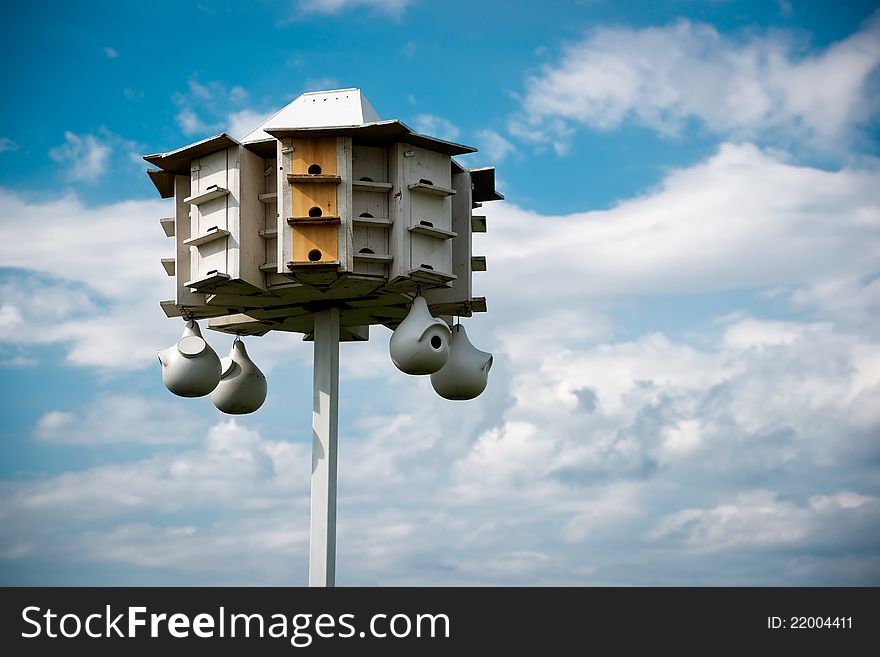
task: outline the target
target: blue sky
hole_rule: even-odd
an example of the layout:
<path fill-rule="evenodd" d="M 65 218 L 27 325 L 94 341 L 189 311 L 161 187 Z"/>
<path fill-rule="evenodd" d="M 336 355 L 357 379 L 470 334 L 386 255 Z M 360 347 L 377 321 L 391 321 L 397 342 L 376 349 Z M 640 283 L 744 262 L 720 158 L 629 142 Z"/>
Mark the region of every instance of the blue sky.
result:
<path fill-rule="evenodd" d="M 495 164 L 504 202 L 486 205 L 490 232 L 474 241 L 490 268 L 475 275 L 476 292 L 488 296 L 490 312 L 465 322 L 473 342 L 496 355 L 488 390 L 476 401 L 456 405 L 436 397 L 427 382 L 400 375 L 387 358 L 388 330 L 375 328 L 369 343 L 341 347 L 339 584 L 759 585 L 880 584 L 880 187 L 876 115 L 880 96 L 880 18 L 873 3 L 699 1 L 430 3 L 425 0 L 198 3 L 16 5 L 7 10 L 1 43 L 8 100 L 0 108 L 0 384 L 3 390 L 0 471 L 0 583 L 12 584 L 303 584 L 306 580 L 311 379 L 310 346 L 285 333 L 248 341 L 248 349 L 269 379 L 269 398 L 259 413 L 230 421 L 205 400 L 174 399 L 162 386 L 154 353 L 176 340 L 181 328 L 157 306 L 173 290 L 158 261 L 170 249 L 156 219 L 170 213 L 144 174 L 143 154 L 167 151 L 224 130 L 240 137 L 305 90 L 360 87 L 383 118 L 399 118 L 418 130 L 480 148 L 464 165 Z M 206 335 L 219 353 L 229 349 L 228 335 Z"/>

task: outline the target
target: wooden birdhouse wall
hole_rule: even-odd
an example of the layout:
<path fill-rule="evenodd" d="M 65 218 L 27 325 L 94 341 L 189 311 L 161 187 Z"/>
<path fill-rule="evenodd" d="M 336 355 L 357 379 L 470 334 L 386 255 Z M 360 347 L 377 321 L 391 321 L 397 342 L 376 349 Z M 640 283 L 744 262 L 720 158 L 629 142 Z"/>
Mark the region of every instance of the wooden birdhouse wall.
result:
<path fill-rule="evenodd" d="M 280 243 L 279 262 L 290 265 L 279 272 L 304 267 L 338 266 L 340 271 L 346 270 L 345 232 L 340 230 L 342 209 L 348 206 L 344 182 L 351 183 L 340 175 L 350 170 L 350 154 L 346 153 L 346 140 L 350 148 L 350 141 L 342 138 L 316 139 L 298 138 L 281 141 L 281 166 L 279 170 L 279 186 L 284 192 L 282 207 L 286 214 L 279 219 L 278 230 L 288 234 Z"/>

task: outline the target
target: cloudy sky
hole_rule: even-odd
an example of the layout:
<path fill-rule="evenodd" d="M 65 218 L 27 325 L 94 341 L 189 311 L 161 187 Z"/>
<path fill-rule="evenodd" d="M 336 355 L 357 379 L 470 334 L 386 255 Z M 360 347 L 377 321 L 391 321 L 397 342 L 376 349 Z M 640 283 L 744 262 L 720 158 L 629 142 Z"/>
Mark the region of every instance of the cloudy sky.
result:
<path fill-rule="evenodd" d="M 342 585 L 725 585 L 880 584 L 880 124 L 880 16 L 872 2 L 721 0 L 482 2 L 395 0 L 265 0 L 244 6 L 236 2 L 67 3 L 10 5 L 0 28 L 5 100 L 0 107 L 0 584 L 155 584 L 302 585 L 307 579 L 312 349 L 295 334 L 272 334 L 246 343 L 269 380 L 269 398 L 259 413 L 230 420 L 204 399 L 182 400 L 164 390 L 155 355 L 180 335 L 181 322 L 166 320 L 157 302 L 173 295 L 159 260 L 172 254 L 157 219 L 172 213 L 145 176 L 142 154 L 171 150 L 223 130 L 240 137 L 303 91 L 359 86 L 384 118 L 399 118 L 420 131 L 480 148 L 464 165 L 495 164 L 504 202 L 485 205 L 490 232 L 474 240 L 490 266 L 474 278 L 491 311 L 464 322 L 475 345 L 496 355 L 488 390 L 476 401 L 455 404 L 436 397 L 426 379 L 401 375 L 387 357 L 389 331 L 374 327 L 370 343 L 342 345 L 338 583 Z M 220 354 L 230 349 L 229 335 L 205 334 Z"/>

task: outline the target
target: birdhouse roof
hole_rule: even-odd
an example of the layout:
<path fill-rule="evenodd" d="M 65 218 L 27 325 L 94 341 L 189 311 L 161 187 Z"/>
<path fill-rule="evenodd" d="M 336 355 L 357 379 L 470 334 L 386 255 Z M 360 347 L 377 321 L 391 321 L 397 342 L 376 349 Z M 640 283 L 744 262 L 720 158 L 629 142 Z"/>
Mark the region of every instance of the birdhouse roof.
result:
<path fill-rule="evenodd" d="M 292 102 L 271 116 L 241 140 L 245 144 L 270 139 L 269 130 L 280 128 L 320 128 L 354 126 L 377 122 L 382 120 L 365 95 L 357 88 L 308 92 L 301 95 Z"/>
<path fill-rule="evenodd" d="M 268 134 L 279 139 L 287 137 L 298 138 L 324 138 L 345 136 L 355 138 L 359 144 L 384 146 L 397 142 L 404 142 L 419 147 L 453 156 L 476 152 L 475 148 L 417 133 L 402 122 L 394 120 L 363 124 L 358 126 L 301 128 L 268 128 Z M 246 144 L 250 148 L 256 144 Z"/>
<path fill-rule="evenodd" d="M 327 137 L 350 136 L 365 144 L 385 145 L 397 141 L 405 141 L 414 145 L 450 155 L 458 155 L 475 152 L 474 148 L 414 132 L 405 124 L 396 120 L 383 120 L 360 90 L 352 88 L 336 90 L 309 92 L 301 95 L 286 107 L 270 117 L 260 126 L 242 139 L 242 144 L 258 153 L 265 142 L 286 137 Z"/>
<path fill-rule="evenodd" d="M 275 151 L 275 140 L 286 137 L 326 137 L 349 136 L 364 144 L 385 145 L 397 142 L 403 142 L 452 156 L 476 152 L 475 148 L 417 133 L 401 121 L 382 119 L 361 91 L 357 88 L 306 92 L 267 119 L 240 141 L 222 133 L 169 152 L 148 155 L 143 158 L 164 172 L 186 174 L 191 160 L 224 148 L 241 145 L 264 157 L 270 157 Z M 156 172 L 150 175 L 163 197 L 169 184 L 166 178 Z"/>
<path fill-rule="evenodd" d="M 189 173 L 189 166 L 191 160 L 231 146 L 238 146 L 239 142 L 225 133 L 210 137 L 166 153 L 161 153 L 144 156 L 145 160 L 165 171 L 185 174 Z"/>

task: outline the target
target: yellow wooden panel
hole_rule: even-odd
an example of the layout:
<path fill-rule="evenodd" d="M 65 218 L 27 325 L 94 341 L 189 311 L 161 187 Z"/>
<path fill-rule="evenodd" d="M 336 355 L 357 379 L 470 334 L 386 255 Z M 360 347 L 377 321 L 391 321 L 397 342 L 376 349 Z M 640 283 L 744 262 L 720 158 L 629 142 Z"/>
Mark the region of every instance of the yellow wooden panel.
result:
<path fill-rule="evenodd" d="M 292 217 L 320 217 L 337 216 L 337 191 L 338 185 L 325 183 L 291 183 L 292 207 Z M 321 213 L 313 209 L 318 207 Z"/>
<path fill-rule="evenodd" d="M 312 226 L 300 224 L 292 227 L 293 263 L 315 263 L 338 260 L 338 225 L 318 225 Z"/>
<path fill-rule="evenodd" d="M 337 142 L 335 138 L 328 139 L 293 139 L 292 168 L 291 174 L 312 174 L 317 173 L 326 174 L 337 174 Z M 309 169 L 316 165 L 321 170 Z"/>

